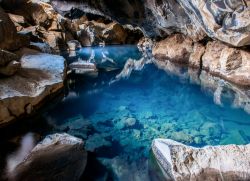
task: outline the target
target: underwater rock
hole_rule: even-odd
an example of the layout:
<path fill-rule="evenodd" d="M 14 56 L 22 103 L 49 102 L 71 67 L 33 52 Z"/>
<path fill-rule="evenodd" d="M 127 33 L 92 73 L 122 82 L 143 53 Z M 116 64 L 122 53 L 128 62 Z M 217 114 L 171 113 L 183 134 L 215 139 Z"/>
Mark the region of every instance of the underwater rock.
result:
<path fill-rule="evenodd" d="M 215 138 L 220 136 L 222 131 L 220 125 L 215 123 L 210 122 L 206 122 L 201 126 L 200 131 L 201 135 L 212 137 L 214 137 Z"/>
<path fill-rule="evenodd" d="M 133 180 L 134 181 L 141 181 L 141 180 L 145 181 L 149 181 L 149 179 L 147 174 L 148 173 L 144 171 L 147 170 L 146 164 L 142 162 L 147 162 L 144 160 L 140 161 L 136 161 L 130 162 L 125 155 L 123 156 L 117 156 L 111 159 L 101 159 L 102 164 L 107 165 L 111 169 L 115 179 L 117 179 L 121 181 Z"/>
<path fill-rule="evenodd" d="M 132 117 L 128 118 L 125 118 L 124 121 L 126 127 L 131 127 L 135 125 L 137 121 L 135 118 L 130 118 Z"/>
<path fill-rule="evenodd" d="M 67 132 L 68 134 L 76 136 L 83 139 L 87 139 L 88 135 L 88 134 L 91 130 L 91 124 L 88 119 L 84 119 L 82 115 L 77 115 L 74 117 L 72 117 L 66 120 L 63 124 L 59 126 L 55 125 L 55 127 L 61 131 Z M 53 123 L 52 124 L 53 126 Z"/>
<path fill-rule="evenodd" d="M 87 140 L 86 143 L 86 147 L 85 145 L 86 150 L 93 152 L 97 149 L 105 146 L 111 146 L 111 142 L 107 141 L 105 138 L 105 134 L 101 134 L 95 133 L 94 135 L 90 135 Z"/>
<path fill-rule="evenodd" d="M 27 157 L 19 164 L 15 168 L 12 173 L 8 173 L 11 180 L 25 180 L 30 181 L 39 179 L 40 180 L 47 180 L 48 178 L 52 180 L 61 180 L 63 181 L 72 180 L 76 181 L 79 180 L 85 168 L 87 161 L 87 152 L 83 148 L 83 142 L 81 139 L 71 136 L 67 134 L 56 134 L 48 136 L 38 144 L 34 147 Z"/>
<path fill-rule="evenodd" d="M 40 53 L 38 53 L 31 55 L 25 55 L 20 59 L 21 65 L 21 70 L 13 76 L 5 78 L 0 78 L 0 125 L 8 123 L 20 117 L 31 113 L 39 107 L 45 99 L 57 92 L 63 88 L 63 83 L 65 76 L 65 61 L 63 57 L 55 55 L 44 54 Z"/>
<path fill-rule="evenodd" d="M 208 146 L 201 148 L 196 148 L 182 144 L 178 142 L 172 140 L 166 139 L 155 139 L 152 144 L 153 154 L 156 160 L 156 163 L 162 173 L 165 181 L 166 180 L 205 180 L 249 180 L 250 176 L 250 167 L 249 163 L 250 153 L 250 144 L 244 145 Z"/>
<path fill-rule="evenodd" d="M 188 134 L 184 133 L 186 132 L 180 131 L 178 132 L 173 132 L 171 136 L 172 139 L 178 141 L 186 143 L 192 143 L 193 142 L 193 138 Z"/>

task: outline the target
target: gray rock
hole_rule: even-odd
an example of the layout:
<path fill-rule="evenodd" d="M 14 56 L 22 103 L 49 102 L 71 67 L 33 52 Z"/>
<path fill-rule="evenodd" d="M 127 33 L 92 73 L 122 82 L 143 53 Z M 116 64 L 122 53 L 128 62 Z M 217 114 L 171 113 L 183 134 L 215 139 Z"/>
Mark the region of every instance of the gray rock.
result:
<path fill-rule="evenodd" d="M 65 62 L 64 58 L 60 56 L 39 53 L 35 53 L 31 55 L 25 55 L 20 59 L 21 65 L 21 70 L 13 76 L 6 78 L 0 79 L 0 125 L 4 124 L 9 123 L 14 120 L 20 116 L 25 115 L 31 113 L 35 109 L 39 107 L 41 103 L 49 96 L 63 88 L 63 83 L 65 76 Z"/>
<path fill-rule="evenodd" d="M 63 14 L 69 13 L 72 8 L 76 8 L 88 13 L 104 16 L 108 18 L 113 19 L 123 24 L 131 24 L 140 27 L 145 34 L 151 37 L 160 36 L 164 37 L 165 36 L 177 32 L 187 35 L 194 40 L 200 40 L 207 36 L 211 37 L 235 46 L 242 46 L 250 44 L 249 26 L 250 26 L 249 18 L 250 16 L 249 1 L 222 0 L 212 1 L 200 0 L 202 1 L 190 0 L 181 0 L 177 1 L 173 0 L 152 0 L 140 1 L 118 0 L 101 1 L 95 0 L 88 0 L 81 2 L 74 0 L 67 1 L 51 0 L 51 2 L 56 10 Z"/>
<path fill-rule="evenodd" d="M 158 165 L 164 176 L 164 180 L 195 180 L 199 181 L 206 180 L 249 180 L 250 176 L 250 144 L 237 146 L 238 145 L 214 146 L 208 146 L 201 148 L 196 148 L 189 146 L 187 146 L 169 139 L 155 139 L 152 144 L 153 154 L 156 160 L 156 164 Z"/>
<path fill-rule="evenodd" d="M 12 173 L 9 173 L 10 178 L 17 181 L 22 180 L 32 181 L 35 180 L 47 180 L 48 178 L 51 180 L 58 180 L 65 181 L 69 180 L 78 181 L 80 178 L 85 168 L 87 161 L 87 152 L 83 150 L 83 142 L 82 140 L 67 134 L 56 134 L 47 136 L 47 137 L 37 145 L 36 145 L 26 158 L 19 164 L 15 168 Z"/>

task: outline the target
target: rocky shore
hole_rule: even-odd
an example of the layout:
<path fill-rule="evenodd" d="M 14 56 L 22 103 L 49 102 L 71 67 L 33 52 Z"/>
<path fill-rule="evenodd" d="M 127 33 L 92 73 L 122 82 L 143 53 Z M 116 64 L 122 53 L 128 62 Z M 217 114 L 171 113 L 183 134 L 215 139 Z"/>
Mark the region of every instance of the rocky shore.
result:
<path fill-rule="evenodd" d="M 95 78 L 98 74 L 98 66 L 109 71 L 118 68 L 113 65 L 104 68 L 93 63 L 80 61 L 71 63 L 68 67 L 65 58 L 59 55 L 64 52 L 69 52 L 73 53 L 82 47 L 113 45 L 137 44 L 144 57 L 139 60 L 128 59 L 123 69 L 112 83 L 123 78 L 128 78 L 133 70 L 142 70 L 145 64 L 152 62 L 159 68 L 177 75 L 210 91 L 213 96 L 215 104 L 220 105 L 226 90 L 231 89 L 226 93 L 234 96 L 233 106 L 241 108 L 250 114 L 250 94 L 248 89 L 250 85 L 250 2 L 245 0 L 225 0 L 209 1 L 181 0 L 177 1 L 155 0 L 138 1 L 134 0 L 87 0 L 83 2 L 72 0 L 63 1 L 57 0 L 0 0 L 0 127 L 10 124 L 19 119 L 36 113 L 47 101 L 63 89 L 68 70 L 80 74 L 88 74 Z M 249 164 L 250 149 L 248 145 L 237 146 L 233 145 L 198 148 L 187 146 L 171 140 L 155 139 L 152 145 L 153 154 L 166 180 L 233 180 L 237 179 L 246 180 L 250 179 Z M 34 180 L 34 178 L 48 176 L 56 180 L 78 180 L 85 168 L 87 155 L 83 148 L 83 141 L 79 139 L 66 134 L 55 134 L 47 137 L 31 151 L 9 174 L 12 180 Z M 173 129 L 175 140 L 200 145 L 201 137 L 190 138 L 182 132 Z M 135 126 L 138 120 L 130 116 L 122 121 L 119 130 Z M 106 63 L 113 64 L 112 59 L 103 54 L 102 64 Z M 86 127 L 76 122 L 72 129 L 75 131 Z M 91 140 L 103 140 L 103 135 L 92 135 Z M 92 151 L 98 148 L 98 143 L 86 145 Z M 198 128 L 206 131 L 211 128 L 211 124 Z M 59 131 L 67 130 L 71 125 L 67 125 Z M 182 65 L 189 70 L 186 72 L 182 71 Z M 216 133 L 216 125 L 212 125 L 212 130 Z M 204 138 L 204 142 L 208 145 L 210 140 Z M 102 141 L 106 146 L 112 143 Z M 141 133 L 133 133 L 139 138 Z M 125 106 L 120 111 L 127 111 Z M 163 124 L 159 130 L 165 129 Z"/>
<path fill-rule="evenodd" d="M 189 146 L 187 146 L 175 141 L 167 139 L 157 139 L 153 141 L 152 146 L 153 154 L 156 160 L 158 167 L 161 171 L 163 175 L 163 180 L 176 180 L 180 181 L 189 180 L 207 180 L 211 181 L 216 180 L 249 180 L 250 174 L 249 162 L 250 146 L 249 144 L 244 146 L 231 145 L 221 146 L 208 146 L 201 148 L 196 148 Z"/>

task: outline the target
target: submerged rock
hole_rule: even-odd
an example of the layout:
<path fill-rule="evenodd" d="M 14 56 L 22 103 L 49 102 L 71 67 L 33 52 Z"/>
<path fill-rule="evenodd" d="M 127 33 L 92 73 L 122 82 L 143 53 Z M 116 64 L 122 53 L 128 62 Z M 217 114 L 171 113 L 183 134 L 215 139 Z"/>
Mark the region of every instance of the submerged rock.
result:
<path fill-rule="evenodd" d="M 58 91 L 63 87 L 63 83 L 65 76 L 65 62 L 64 58 L 60 56 L 39 53 L 35 53 L 31 55 L 25 55 L 20 59 L 21 65 L 21 70 L 13 76 L 5 78 L 0 79 L 0 125 L 8 123 L 23 115 L 31 114 L 34 110 L 39 107 L 42 102 L 49 96 Z"/>
<path fill-rule="evenodd" d="M 153 154 L 156 160 L 156 163 L 159 167 L 163 174 L 164 180 L 231 180 L 249 180 L 250 176 L 250 159 L 250 145 L 244 145 L 236 146 L 238 145 L 215 146 L 208 146 L 201 148 L 196 148 L 189 146 L 187 146 L 169 139 L 155 139 L 152 144 Z"/>
<path fill-rule="evenodd" d="M 60 180 L 64 181 L 71 180 L 75 181 L 79 180 L 85 168 L 87 161 L 87 152 L 83 150 L 83 142 L 82 140 L 67 134 L 56 134 L 48 136 L 42 141 L 32 149 L 32 150 L 29 154 L 21 163 L 17 165 L 13 172 L 9 174 L 10 179 L 17 180 L 24 180 L 31 181 L 39 179 L 40 180 L 47 180 L 48 178 L 51 180 Z"/>

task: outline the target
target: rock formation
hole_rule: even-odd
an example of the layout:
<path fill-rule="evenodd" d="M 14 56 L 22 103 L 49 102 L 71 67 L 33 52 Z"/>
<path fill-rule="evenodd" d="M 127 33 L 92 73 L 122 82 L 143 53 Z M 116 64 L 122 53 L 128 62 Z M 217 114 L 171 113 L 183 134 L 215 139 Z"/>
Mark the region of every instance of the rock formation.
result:
<path fill-rule="evenodd" d="M 225 1 L 227 0 L 209 1 L 203 0 L 198 2 L 194 0 L 187 1 L 185 0 L 174 1 L 158 0 L 135 1 L 113 0 L 104 1 L 90 0 L 80 2 L 76 0 L 61 1 L 57 0 L 51 0 L 52 5 L 54 6 L 56 10 L 63 14 L 67 14 L 73 9 L 79 9 L 85 12 L 100 15 L 117 21 L 123 24 L 129 24 L 140 27 L 146 35 L 153 37 L 158 36 L 164 37 L 165 36 L 177 32 L 187 35 L 195 41 L 200 40 L 207 36 L 225 42 L 234 46 L 242 46 L 250 44 L 249 23 L 248 19 L 250 15 L 249 1 L 241 0 L 237 1 L 233 0 Z"/>
<path fill-rule="evenodd" d="M 48 178 L 51 180 L 59 180 L 66 181 L 70 180 L 77 181 L 79 180 L 85 168 L 87 161 L 87 152 L 83 150 L 83 142 L 81 139 L 71 136 L 67 134 L 56 134 L 48 136 L 38 144 L 37 144 L 23 161 L 14 168 L 12 172 L 8 173 L 10 180 L 16 180 L 14 181 L 23 180 L 31 181 L 36 180 L 47 180 Z"/>
<path fill-rule="evenodd" d="M 218 41 L 209 41 L 205 46 L 201 43 L 196 42 L 194 43 L 190 38 L 184 37 L 184 35 L 179 34 L 175 34 L 170 36 L 164 40 L 157 42 L 153 48 L 153 54 L 156 59 L 155 61 L 170 61 L 176 63 L 188 65 L 191 67 L 197 68 L 201 70 L 205 70 L 212 74 L 220 77 L 241 86 L 250 87 L 250 70 L 249 68 L 250 52 L 247 48 L 243 49 L 237 48 L 232 47 Z"/>
<path fill-rule="evenodd" d="M 18 118 L 23 115 L 31 114 L 44 100 L 47 97 L 54 93 L 55 93 L 63 87 L 63 83 L 65 76 L 65 61 L 63 57 L 55 55 L 43 54 L 38 52 L 34 54 L 29 54 L 23 55 L 20 61 L 21 65 L 20 71 L 19 71 L 14 75 L 10 77 L 2 78 L 0 80 L 0 125 L 8 123 Z"/>
<path fill-rule="evenodd" d="M 152 146 L 153 154 L 159 167 L 162 172 L 165 179 L 163 180 L 179 180 L 177 181 L 186 180 L 249 180 L 250 174 L 250 170 L 249 166 L 250 160 L 250 145 L 238 146 L 234 145 L 220 146 L 208 146 L 201 148 L 196 148 L 189 146 L 184 145 L 175 141 L 166 139 L 157 139 L 153 141 Z"/>

